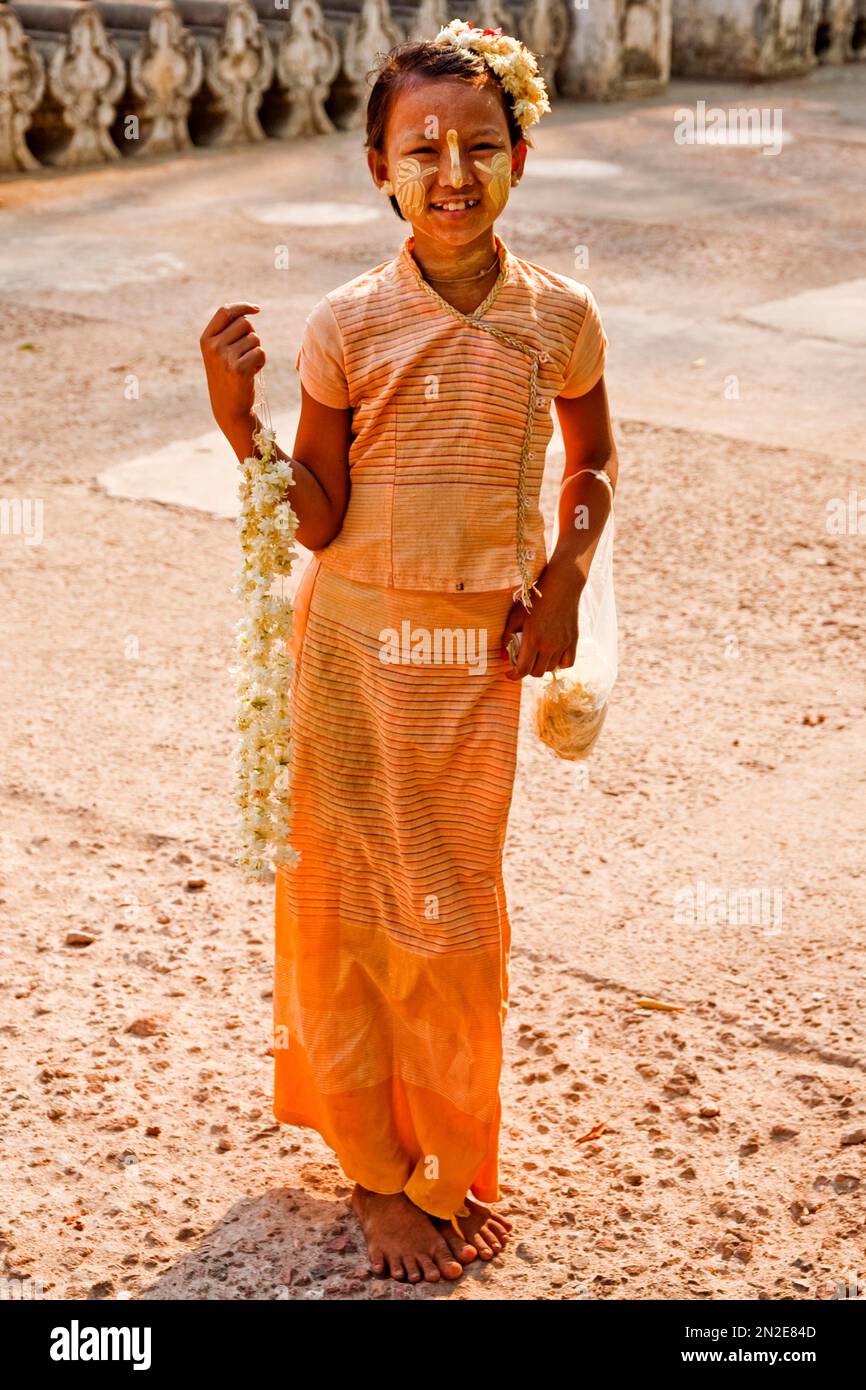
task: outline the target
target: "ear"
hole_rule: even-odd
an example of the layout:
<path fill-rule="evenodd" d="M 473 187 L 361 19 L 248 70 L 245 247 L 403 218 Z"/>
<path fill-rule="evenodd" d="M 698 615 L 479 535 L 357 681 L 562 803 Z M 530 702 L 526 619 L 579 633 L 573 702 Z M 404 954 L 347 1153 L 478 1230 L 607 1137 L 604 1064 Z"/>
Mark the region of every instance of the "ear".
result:
<path fill-rule="evenodd" d="M 528 149 L 525 141 L 521 139 L 517 143 L 513 148 L 511 170 L 513 176 L 517 179 L 522 177 L 523 171 Z"/>
<path fill-rule="evenodd" d="M 387 162 L 382 154 L 374 149 L 367 150 L 367 160 L 369 169 L 374 182 L 377 186 L 384 182 L 388 177 L 388 169 Z"/>

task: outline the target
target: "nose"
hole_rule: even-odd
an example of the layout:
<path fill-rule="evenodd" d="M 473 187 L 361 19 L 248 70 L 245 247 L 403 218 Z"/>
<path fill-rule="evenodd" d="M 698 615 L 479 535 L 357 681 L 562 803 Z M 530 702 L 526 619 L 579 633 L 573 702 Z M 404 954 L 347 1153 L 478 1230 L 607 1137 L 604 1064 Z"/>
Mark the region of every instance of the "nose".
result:
<path fill-rule="evenodd" d="M 441 172 L 444 177 L 443 181 L 455 188 L 463 188 L 467 181 L 463 171 L 461 160 L 458 135 L 455 129 L 450 129 L 445 132 L 450 159 L 444 162 L 444 167 Z"/>

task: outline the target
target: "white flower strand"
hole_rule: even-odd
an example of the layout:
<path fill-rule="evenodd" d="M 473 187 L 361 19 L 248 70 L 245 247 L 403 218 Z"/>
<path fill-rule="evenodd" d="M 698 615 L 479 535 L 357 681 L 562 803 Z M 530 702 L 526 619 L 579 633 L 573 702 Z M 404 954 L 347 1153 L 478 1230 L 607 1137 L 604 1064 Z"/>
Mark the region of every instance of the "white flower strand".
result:
<path fill-rule="evenodd" d="M 546 88 L 534 54 L 517 38 L 504 34 L 501 27 L 487 28 L 471 25 L 462 19 L 453 19 L 436 34 L 434 43 L 450 43 L 459 48 L 469 48 L 478 53 L 500 80 L 505 90 L 512 98 L 515 117 L 523 132 L 539 121 L 542 115 L 552 110 Z"/>
<path fill-rule="evenodd" d="M 295 541 L 298 519 L 287 496 L 293 482 L 291 462 L 275 456 L 275 438 L 261 373 L 256 376 L 256 402 L 260 424 L 253 437 L 259 452 L 244 459 L 241 465 L 239 531 L 242 556 L 236 572 L 234 591 L 243 603 L 243 615 L 236 625 L 236 663 L 231 669 L 236 681 L 236 795 L 240 844 L 239 865 L 254 876 L 261 876 L 269 865 L 291 867 L 300 861 L 289 840 L 291 809 L 289 770 L 291 722 L 290 694 L 294 662 L 286 647 L 292 631 L 293 605 L 284 588 L 297 554 Z"/>

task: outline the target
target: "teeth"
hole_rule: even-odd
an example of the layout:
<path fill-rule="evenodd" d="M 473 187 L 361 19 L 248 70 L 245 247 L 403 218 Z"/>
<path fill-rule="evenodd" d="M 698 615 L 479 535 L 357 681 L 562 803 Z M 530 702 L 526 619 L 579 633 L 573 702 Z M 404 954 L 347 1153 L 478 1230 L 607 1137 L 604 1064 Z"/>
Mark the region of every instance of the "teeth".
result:
<path fill-rule="evenodd" d="M 434 208 L 446 210 L 459 210 L 465 207 L 471 207 L 477 205 L 478 199 L 470 200 L 450 201 L 446 203 L 433 204 Z"/>

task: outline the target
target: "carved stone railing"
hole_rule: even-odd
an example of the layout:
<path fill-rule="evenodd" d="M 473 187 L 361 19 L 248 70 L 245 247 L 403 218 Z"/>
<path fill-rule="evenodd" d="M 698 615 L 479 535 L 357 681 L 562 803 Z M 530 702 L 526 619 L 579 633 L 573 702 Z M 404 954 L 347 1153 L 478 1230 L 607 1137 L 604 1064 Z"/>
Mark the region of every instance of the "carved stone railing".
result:
<path fill-rule="evenodd" d="M 28 140 L 31 151 L 41 163 L 66 168 L 120 159 L 119 152 L 110 135 L 116 106 L 127 83 L 123 58 L 105 29 L 95 5 L 78 0 L 14 0 L 10 6 L 45 65 L 45 82 L 39 104 L 32 110 Z"/>
<path fill-rule="evenodd" d="M 176 152 L 191 147 L 188 121 L 192 99 L 201 85 L 204 65 L 201 47 L 183 23 L 171 0 L 155 0 L 151 3 L 136 3 L 129 0 L 94 0 L 95 6 L 126 64 L 127 84 L 118 104 L 112 134 L 121 154 L 132 157 Z"/>
<path fill-rule="evenodd" d="M 323 11 L 339 42 L 341 59 L 340 68 L 332 87 L 329 106 L 331 117 L 339 129 L 355 129 L 363 123 L 367 97 L 369 93 L 368 74 L 374 67 L 377 56 L 404 40 L 404 32 L 392 17 L 387 0 L 361 0 L 360 5 L 352 0 L 324 0 Z"/>
<path fill-rule="evenodd" d="M 822 0 L 818 13 L 813 47 L 817 62 L 823 64 L 843 63 L 849 61 L 866 61 L 866 0 Z"/>
<path fill-rule="evenodd" d="M 380 55 L 402 41 L 431 37 L 453 16 L 519 35 L 537 56 L 552 99 L 611 99 L 649 95 L 664 89 L 671 69 L 681 75 L 740 79 L 783 77 L 807 72 L 817 64 L 866 60 L 866 0 L 392 0 L 185 0 L 0 0 L 0 173 L 29 172 L 44 164 L 63 168 L 183 150 L 191 144 L 229 146 L 271 138 L 290 138 L 358 128 L 363 122 L 371 75 Z"/>
<path fill-rule="evenodd" d="M 39 162 L 28 146 L 25 137 L 35 111 L 42 101 L 46 82 L 45 65 L 40 53 L 24 30 L 17 14 L 4 5 L 0 10 L 0 124 L 0 172 L 24 171 L 39 168 Z"/>
<path fill-rule="evenodd" d="M 567 6 L 560 0 L 527 0 L 515 7 L 518 21 L 518 35 L 537 57 L 540 70 L 552 102 L 560 93 L 556 73 L 568 44 L 571 28 L 570 18 Z"/>
<path fill-rule="evenodd" d="M 202 83 L 192 103 L 189 120 L 190 134 L 195 144 L 225 147 L 265 140 L 266 135 L 258 116 L 263 97 L 274 76 L 274 58 L 271 45 L 249 0 L 173 0 L 185 25 L 201 47 L 204 67 Z"/>
<path fill-rule="evenodd" d="M 405 40 L 415 42 L 432 39 L 440 28 L 458 13 L 448 0 L 420 0 L 419 4 L 411 0 L 391 0 L 390 8 L 393 17 L 402 30 Z"/>
<path fill-rule="evenodd" d="M 340 47 L 316 0 L 293 0 L 289 8 L 278 8 L 273 0 L 252 0 L 259 20 L 270 41 L 275 59 L 274 80 L 264 96 L 258 118 L 267 135 L 280 138 L 304 136 L 333 132 L 336 127 L 324 107 L 341 64 Z"/>
<path fill-rule="evenodd" d="M 474 5 L 461 4 L 459 0 L 391 0 L 390 11 L 405 40 L 416 41 L 433 38 L 440 28 L 454 18 L 469 18 L 482 27 L 501 27 L 505 33 L 517 34 L 536 55 L 551 98 L 557 94 L 556 67 L 565 49 L 569 34 L 569 13 L 567 0 L 512 0 L 512 4 L 499 0 L 480 0 Z"/>

